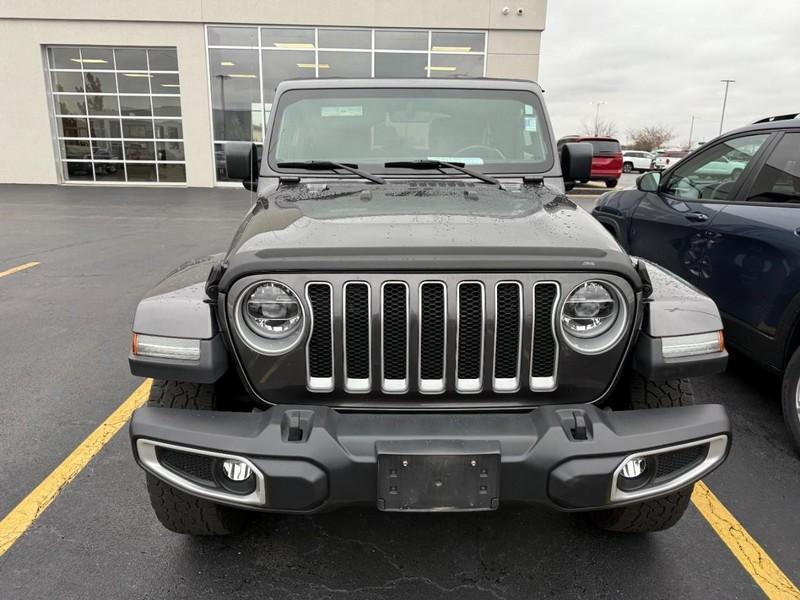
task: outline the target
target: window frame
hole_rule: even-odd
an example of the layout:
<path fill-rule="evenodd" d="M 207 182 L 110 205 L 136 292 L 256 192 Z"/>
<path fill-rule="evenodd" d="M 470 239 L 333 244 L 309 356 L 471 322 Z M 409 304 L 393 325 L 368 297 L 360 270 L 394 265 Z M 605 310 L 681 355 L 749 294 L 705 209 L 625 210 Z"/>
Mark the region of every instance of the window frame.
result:
<path fill-rule="evenodd" d="M 736 204 L 742 204 L 750 206 L 756 206 L 773 207 L 778 206 L 788 208 L 800 208 L 800 202 L 782 202 L 760 201 L 748 201 L 749 196 L 756 181 L 766 163 L 781 142 L 787 134 L 792 134 L 800 136 L 800 128 L 791 128 L 772 131 L 772 138 L 769 142 L 769 148 L 764 152 L 760 158 L 756 168 L 752 172 L 746 183 L 740 190 L 741 194 L 736 200 Z"/>

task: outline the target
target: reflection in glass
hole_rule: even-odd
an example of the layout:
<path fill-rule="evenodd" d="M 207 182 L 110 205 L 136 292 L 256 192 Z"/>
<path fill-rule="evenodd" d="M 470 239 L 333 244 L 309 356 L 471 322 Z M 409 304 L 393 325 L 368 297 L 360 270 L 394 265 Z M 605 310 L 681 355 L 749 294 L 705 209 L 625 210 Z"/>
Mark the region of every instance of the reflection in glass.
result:
<path fill-rule="evenodd" d="M 118 111 L 117 96 L 87 96 L 86 99 L 89 115 L 115 115 L 119 114 Z"/>
<path fill-rule="evenodd" d="M 125 141 L 124 144 L 125 160 L 155 160 L 154 142 L 145 142 Z"/>
<path fill-rule="evenodd" d="M 314 49 L 314 29 L 285 28 L 261 28 L 261 43 L 263 48 L 306 49 Z"/>
<path fill-rule="evenodd" d="M 85 69 L 100 70 L 114 70 L 114 60 L 112 48 L 88 47 L 82 47 L 81 52 L 82 58 L 80 62 Z"/>
<path fill-rule="evenodd" d="M 80 59 L 80 52 L 78 48 L 50 48 L 49 51 L 51 68 L 72 69 L 80 69 L 81 64 Z"/>
<path fill-rule="evenodd" d="M 371 77 L 371 71 L 372 67 L 371 54 L 367 52 L 351 52 L 319 51 L 319 78 L 332 77 Z"/>
<path fill-rule="evenodd" d="M 121 72 L 117 74 L 119 91 L 121 93 L 142 93 L 146 94 L 150 92 L 150 77 L 153 76 L 146 73 L 139 73 Z"/>
<path fill-rule="evenodd" d="M 274 51 L 264 50 L 262 54 L 263 80 L 263 97 L 265 103 L 271 103 L 277 86 L 283 80 L 294 78 L 314 78 L 316 69 L 315 56 L 314 51 Z M 258 102 L 258 98 L 253 101 Z"/>
<path fill-rule="evenodd" d="M 444 78 L 453 77 L 481 77 L 483 74 L 483 55 L 435 54 L 431 55 L 430 77 Z"/>
<path fill-rule="evenodd" d="M 431 35 L 431 50 L 434 52 L 484 52 L 485 37 L 483 32 L 451 32 L 433 31 Z"/>
<path fill-rule="evenodd" d="M 177 73 L 173 74 L 158 73 L 152 75 L 150 81 L 153 94 L 178 94 L 180 91 L 179 78 Z"/>
<path fill-rule="evenodd" d="M 147 55 L 145 49 L 137 48 L 119 48 L 115 50 L 116 70 L 147 70 Z"/>
<path fill-rule="evenodd" d="M 375 49 L 398 50 L 414 50 L 427 51 L 428 47 L 428 32 L 416 30 L 387 30 L 375 29 Z"/>
<path fill-rule="evenodd" d="M 95 161 L 100 160 L 123 160 L 122 147 L 122 143 L 118 141 L 104 140 L 92 141 L 92 147 L 93 157 Z"/>
<path fill-rule="evenodd" d="M 91 159 L 89 140 L 61 140 L 60 143 L 61 154 L 62 158 L 73 159 Z"/>
<path fill-rule="evenodd" d="M 185 164 L 167 164 L 159 163 L 158 170 L 159 180 L 162 182 L 186 182 Z"/>
<path fill-rule="evenodd" d="M 91 132 L 92 137 L 97 138 L 117 138 L 121 137 L 120 123 L 119 119 L 97 119 L 93 118 L 90 122 Z"/>
<path fill-rule="evenodd" d="M 150 96 L 120 96 L 119 99 L 121 115 L 126 116 L 150 116 L 151 114 Z"/>
<path fill-rule="evenodd" d="M 84 115 L 86 112 L 86 106 L 84 96 L 80 95 L 64 95 L 56 94 L 54 97 L 54 102 L 56 113 L 63 115 Z"/>
<path fill-rule="evenodd" d="M 173 161 L 182 161 L 185 159 L 184 152 L 184 147 L 182 142 L 157 142 L 157 156 L 158 160 Z"/>
<path fill-rule="evenodd" d="M 258 30 L 254 27 L 208 27 L 208 44 L 212 46 L 216 45 L 227 46 L 258 46 Z"/>
<path fill-rule="evenodd" d="M 154 116 L 181 116 L 181 111 L 180 98 L 178 97 L 152 96 L 153 112 Z"/>
<path fill-rule="evenodd" d="M 122 121 L 123 137 L 128 138 L 153 138 L 153 128 L 151 120 L 141 119 L 126 119 Z"/>
<path fill-rule="evenodd" d="M 64 180 L 71 181 L 93 181 L 93 176 L 92 163 L 88 161 L 86 162 L 62 162 L 62 175 Z"/>
<path fill-rule="evenodd" d="M 83 92 L 84 90 L 82 75 L 80 72 L 70 71 L 53 71 L 51 74 L 52 88 L 54 92 Z"/>
<path fill-rule="evenodd" d="M 65 117 L 55 119 L 57 120 L 58 137 L 88 137 L 87 119 L 83 118 Z"/>
<path fill-rule="evenodd" d="M 161 139 L 180 139 L 183 137 L 182 130 L 182 124 L 180 120 L 165 120 L 155 119 L 155 137 Z"/>
<path fill-rule="evenodd" d="M 178 71 L 177 54 L 175 49 L 148 49 L 149 65 L 149 69 L 152 71 Z"/>
<path fill-rule="evenodd" d="M 320 48 L 371 49 L 372 45 L 371 40 L 371 30 L 365 29 L 333 29 L 321 28 L 318 32 L 318 43 Z"/>
<path fill-rule="evenodd" d="M 156 182 L 156 168 L 155 164 L 149 163 L 125 163 L 125 167 L 127 172 L 127 177 L 129 182 Z"/>
<path fill-rule="evenodd" d="M 111 163 L 95 162 L 94 168 L 95 172 L 96 181 L 125 181 L 125 171 L 123 163 Z"/>
<path fill-rule="evenodd" d="M 384 53 L 376 52 L 375 57 L 375 77 L 412 77 L 425 78 L 427 75 L 427 64 L 428 58 L 426 54 Z"/>
<path fill-rule="evenodd" d="M 116 78 L 113 72 L 84 72 L 85 88 L 87 93 L 116 93 Z"/>
<path fill-rule="evenodd" d="M 253 106 L 258 106 L 260 96 L 259 89 L 258 50 L 209 49 L 209 58 L 211 77 L 211 97 L 215 139 L 221 139 L 250 141 L 254 139 L 261 139 L 260 121 L 253 122 Z"/>

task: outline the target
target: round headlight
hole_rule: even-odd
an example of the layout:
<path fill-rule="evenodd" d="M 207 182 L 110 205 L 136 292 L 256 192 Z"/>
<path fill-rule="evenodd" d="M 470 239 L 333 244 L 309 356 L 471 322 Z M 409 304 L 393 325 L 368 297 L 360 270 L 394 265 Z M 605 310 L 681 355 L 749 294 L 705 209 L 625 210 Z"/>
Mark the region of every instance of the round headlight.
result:
<path fill-rule="evenodd" d="M 562 313 L 562 325 L 566 333 L 575 337 L 584 339 L 597 337 L 608 331 L 614 324 L 619 316 L 620 310 L 618 296 L 604 283 L 596 281 L 588 281 L 578 286 L 565 301 Z"/>
<path fill-rule="evenodd" d="M 302 324 L 302 309 L 300 301 L 296 295 L 288 286 L 275 282 L 268 282 L 258 286 L 247 292 L 242 305 L 242 310 L 245 322 L 254 333 L 265 338 L 277 340 L 286 338 L 299 330 Z"/>

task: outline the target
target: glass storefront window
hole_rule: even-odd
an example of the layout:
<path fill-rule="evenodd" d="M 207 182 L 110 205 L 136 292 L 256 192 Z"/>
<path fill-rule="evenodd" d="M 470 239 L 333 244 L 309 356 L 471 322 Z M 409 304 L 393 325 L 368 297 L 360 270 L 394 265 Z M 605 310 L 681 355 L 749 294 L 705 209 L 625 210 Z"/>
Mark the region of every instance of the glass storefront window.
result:
<path fill-rule="evenodd" d="M 484 74 L 486 37 L 485 31 L 438 31 L 414 29 L 322 28 L 305 27 L 233 26 L 207 26 L 207 44 L 210 78 L 214 149 L 217 181 L 227 181 L 224 156 L 226 143 L 236 141 L 263 142 L 264 126 L 268 118 L 277 85 L 283 80 L 299 78 L 352 77 L 480 77 Z M 157 81 L 154 77 L 150 82 L 154 90 Z M 163 138 L 156 123 L 157 137 Z"/>
<path fill-rule="evenodd" d="M 186 181 L 177 51 L 173 48 L 49 47 L 46 53 L 52 97 L 52 106 L 61 174 L 64 181 L 108 183 L 181 183 Z"/>

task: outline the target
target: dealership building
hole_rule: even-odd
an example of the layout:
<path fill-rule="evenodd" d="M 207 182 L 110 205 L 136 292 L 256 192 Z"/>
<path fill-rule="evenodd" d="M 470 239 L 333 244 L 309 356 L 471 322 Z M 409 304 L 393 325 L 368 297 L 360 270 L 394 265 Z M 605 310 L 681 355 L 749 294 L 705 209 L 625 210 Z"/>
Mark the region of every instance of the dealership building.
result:
<path fill-rule="evenodd" d="M 0 183 L 111 185 L 160 185 L 206 187 L 225 185 L 224 144 L 236 141 L 262 142 L 276 85 L 284 79 L 324 77 L 485 77 L 537 79 L 540 39 L 545 24 L 546 0 L 341 0 L 140 0 L 136 2 L 0 0 L 0 47 L 4 55 L 0 159 Z"/>

